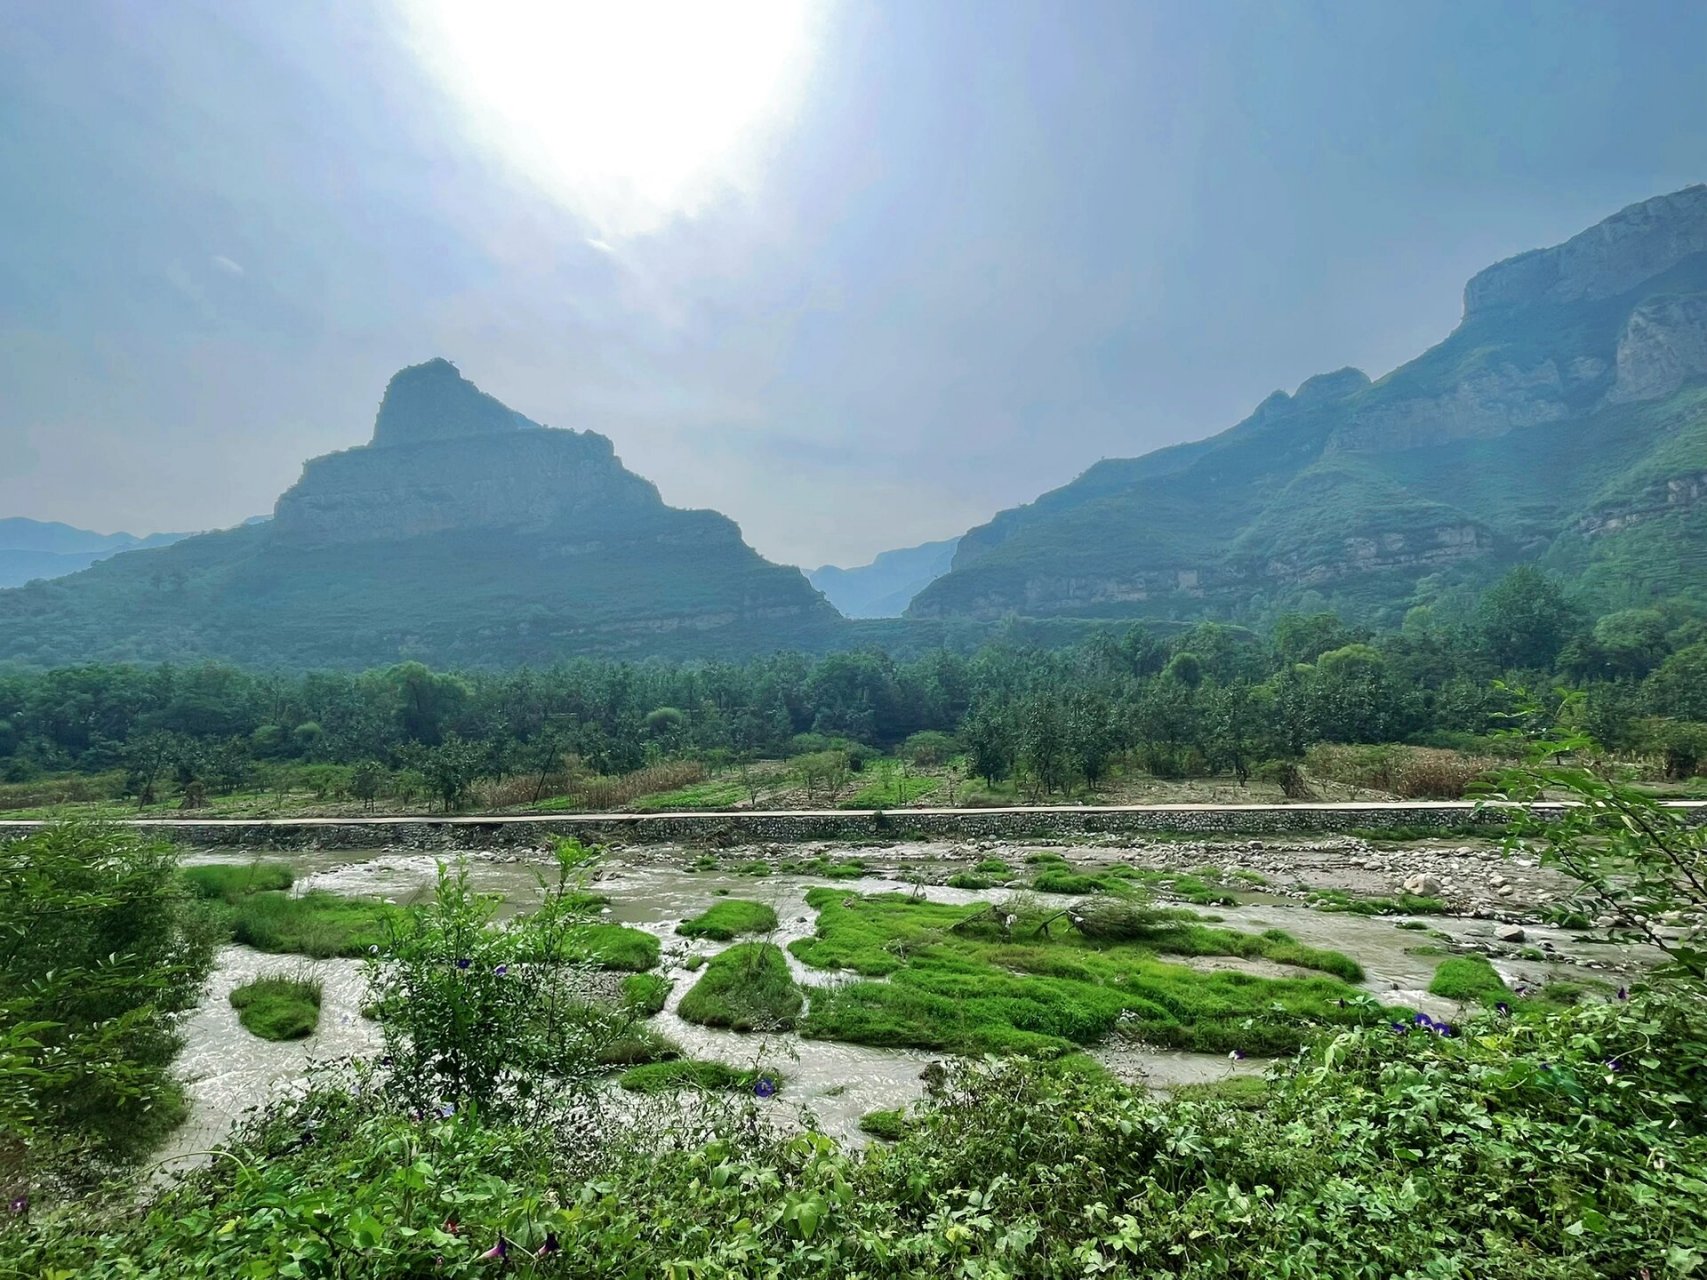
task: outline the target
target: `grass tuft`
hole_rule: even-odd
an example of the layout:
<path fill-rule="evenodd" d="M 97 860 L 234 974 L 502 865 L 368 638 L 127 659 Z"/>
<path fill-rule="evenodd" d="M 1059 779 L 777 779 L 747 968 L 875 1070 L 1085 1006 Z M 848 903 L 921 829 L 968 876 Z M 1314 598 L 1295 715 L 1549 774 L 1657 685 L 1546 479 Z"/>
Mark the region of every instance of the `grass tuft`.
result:
<path fill-rule="evenodd" d="M 272 1041 L 285 1041 L 305 1038 L 315 1031 L 319 1019 L 323 987 L 318 980 L 280 975 L 261 976 L 231 991 L 229 1002 L 238 1011 L 240 1023 L 256 1037 Z"/>

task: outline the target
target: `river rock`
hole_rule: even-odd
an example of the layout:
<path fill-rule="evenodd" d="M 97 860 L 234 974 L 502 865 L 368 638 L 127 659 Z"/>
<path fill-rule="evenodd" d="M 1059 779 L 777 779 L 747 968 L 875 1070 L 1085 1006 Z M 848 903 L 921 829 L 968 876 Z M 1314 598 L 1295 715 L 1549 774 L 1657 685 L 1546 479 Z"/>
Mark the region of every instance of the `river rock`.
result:
<path fill-rule="evenodd" d="M 1505 925 L 1496 929 L 1495 935 L 1498 941 L 1505 943 L 1522 943 L 1526 941 L 1526 932 L 1523 927 L 1516 925 Z"/>
<path fill-rule="evenodd" d="M 1431 874 L 1420 873 L 1408 877 L 1403 883 L 1403 887 L 1406 892 L 1413 895 L 1427 897 L 1435 896 L 1441 892 L 1441 881 Z"/>

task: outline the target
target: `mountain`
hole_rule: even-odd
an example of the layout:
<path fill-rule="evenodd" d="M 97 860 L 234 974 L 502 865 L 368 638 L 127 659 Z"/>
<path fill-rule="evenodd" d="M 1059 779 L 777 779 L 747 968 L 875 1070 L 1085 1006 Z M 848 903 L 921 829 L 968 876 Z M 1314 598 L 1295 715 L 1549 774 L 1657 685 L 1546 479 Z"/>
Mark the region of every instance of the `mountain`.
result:
<path fill-rule="evenodd" d="M 1034 616 L 1258 619 L 1281 608 L 1331 608 L 1372 623 L 1395 625 L 1408 607 L 1486 583 L 1515 562 L 1533 562 L 1572 577 L 1599 605 L 1617 608 L 1677 594 L 1707 601 L 1707 186 L 1695 186 L 1631 206 L 1561 245 L 1521 255 L 1480 272 L 1466 287 L 1463 320 L 1443 342 L 1376 382 L 1353 368 L 1310 378 L 1291 395 L 1275 392 L 1241 423 L 1212 438 L 1095 465 L 1072 482 L 965 534 L 950 571 L 924 589 L 908 609 L 909 618 Z"/>
<path fill-rule="evenodd" d="M 869 564 L 853 568 L 825 565 L 806 573 L 807 579 L 846 617 L 860 619 L 900 617 L 920 590 L 949 570 L 959 538 L 881 553 Z"/>
<path fill-rule="evenodd" d="M 0 593 L 0 659 L 45 664 L 101 659 L 184 660 L 208 657 L 276 667 L 365 666 L 411 657 L 441 665 L 478 666 L 552 661 L 571 654 L 710 655 L 822 646 L 848 626 L 797 569 L 771 565 L 745 544 L 735 523 L 717 512 L 668 508 L 652 484 L 622 466 L 609 439 L 595 433 L 549 429 L 508 409 L 439 359 L 398 372 L 386 388 L 369 444 L 308 461 L 299 482 L 279 498 L 272 519 L 114 557 L 73 576 Z"/>
<path fill-rule="evenodd" d="M 57 522 L 44 522 L 15 517 L 0 519 L 0 588 L 19 586 L 33 580 L 56 578 L 85 569 L 97 561 L 126 550 L 169 545 L 190 535 L 181 533 L 161 533 L 139 538 L 127 533 L 101 534 Z"/>

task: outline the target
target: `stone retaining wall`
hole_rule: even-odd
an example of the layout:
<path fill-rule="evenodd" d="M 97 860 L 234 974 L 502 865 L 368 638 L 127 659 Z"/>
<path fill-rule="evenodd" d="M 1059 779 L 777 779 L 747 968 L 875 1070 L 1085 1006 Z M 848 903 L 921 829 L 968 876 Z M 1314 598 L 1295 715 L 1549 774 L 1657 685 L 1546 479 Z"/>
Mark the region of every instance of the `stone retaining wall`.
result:
<path fill-rule="evenodd" d="M 270 821 L 212 820 L 138 820 L 130 824 L 178 843 L 195 846 L 264 849 L 389 847 L 436 849 L 544 848 L 560 836 L 574 836 L 590 843 L 672 843 L 712 846 L 813 841 L 888 842 L 900 840 L 1063 839 L 1093 835 L 1302 835 L 1332 832 L 1431 829 L 1442 833 L 1497 832 L 1506 820 L 1501 808 L 1450 803 L 1419 804 L 1102 807 L 627 815 L 618 814 L 515 818 L 302 819 Z M 0 821 L 0 836 L 23 834 L 43 824 Z M 1688 805 L 1691 821 L 1707 818 L 1707 806 Z"/>

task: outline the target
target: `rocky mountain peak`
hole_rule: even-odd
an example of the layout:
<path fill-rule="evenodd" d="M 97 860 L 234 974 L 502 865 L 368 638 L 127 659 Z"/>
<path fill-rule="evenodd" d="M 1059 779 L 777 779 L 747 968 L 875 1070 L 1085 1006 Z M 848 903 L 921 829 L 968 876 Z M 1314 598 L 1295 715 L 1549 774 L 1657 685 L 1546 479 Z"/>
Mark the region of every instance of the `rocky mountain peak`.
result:
<path fill-rule="evenodd" d="M 1633 204 L 1558 246 L 1530 251 L 1491 266 L 1473 277 L 1465 288 L 1465 316 L 1507 307 L 1594 300 L 1621 295 L 1694 254 L 1707 253 L 1707 185 L 1700 184 Z"/>
<path fill-rule="evenodd" d="M 390 379 L 377 415 L 372 445 L 386 447 L 510 432 L 540 426 L 484 392 L 462 376 L 453 363 L 440 357 L 399 371 Z"/>

